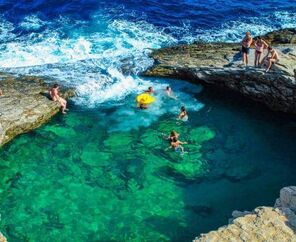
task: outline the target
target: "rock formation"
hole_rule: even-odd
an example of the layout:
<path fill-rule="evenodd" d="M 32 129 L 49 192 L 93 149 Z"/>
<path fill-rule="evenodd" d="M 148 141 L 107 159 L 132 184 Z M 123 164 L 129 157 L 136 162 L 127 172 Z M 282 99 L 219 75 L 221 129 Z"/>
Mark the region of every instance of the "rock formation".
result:
<path fill-rule="evenodd" d="M 266 73 L 264 68 L 253 68 L 254 50 L 251 50 L 250 59 L 250 67 L 246 68 L 241 66 L 240 44 L 234 43 L 196 43 L 160 49 L 152 52 L 151 56 L 155 60 L 154 65 L 142 75 L 151 76 L 177 78 L 187 80 L 191 82 L 198 83 L 220 87 L 240 93 L 252 99 L 263 103 L 274 110 L 292 113 L 296 113 L 296 74 L 295 70 L 296 66 L 296 29 L 287 29 L 269 33 L 264 38 L 275 47 L 280 56 L 280 62 L 274 66 L 270 72 Z"/>
<path fill-rule="evenodd" d="M 251 212 L 245 212 L 233 211 L 233 217 L 229 225 L 220 228 L 216 231 L 212 231 L 206 234 L 202 234 L 193 241 L 196 242 L 226 242 L 233 241 L 238 242 L 242 241 L 263 242 L 269 241 L 276 242 L 292 242 L 296 241 L 296 186 L 292 187 L 286 187 L 280 190 L 280 198 L 276 200 L 275 207 L 259 207 Z"/>
<path fill-rule="evenodd" d="M 48 92 L 49 88 L 41 78 L 33 77 L 22 77 L 16 78 L 2 73 L 0 76 L 0 88 L 3 92 L 3 94 L 0 98 L 0 146 L 8 142 L 16 136 L 34 129 L 38 127 L 47 121 L 57 113 L 58 113 L 60 108 L 58 104 L 48 99 Z M 74 93 L 70 90 L 65 93 L 65 97 L 72 96 Z"/>

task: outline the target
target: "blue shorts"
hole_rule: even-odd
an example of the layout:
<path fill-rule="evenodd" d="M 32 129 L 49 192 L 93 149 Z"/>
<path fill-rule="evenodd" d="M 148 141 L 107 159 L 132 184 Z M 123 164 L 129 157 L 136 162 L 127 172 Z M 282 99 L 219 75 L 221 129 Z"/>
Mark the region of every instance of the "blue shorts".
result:
<path fill-rule="evenodd" d="M 250 50 L 250 48 L 245 48 L 247 47 L 242 46 L 242 50 L 241 48 L 242 53 L 249 54 Z"/>

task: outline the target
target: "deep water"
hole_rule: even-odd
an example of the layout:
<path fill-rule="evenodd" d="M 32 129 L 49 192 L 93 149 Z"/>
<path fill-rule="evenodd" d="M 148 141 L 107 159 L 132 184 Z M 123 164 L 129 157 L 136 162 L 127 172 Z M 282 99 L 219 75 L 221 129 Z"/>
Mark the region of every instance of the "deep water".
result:
<path fill-rule="evenodd" d="M 152 64 L 149 54 L 151 49 L 183 43 L 189 43 L 197 39 L 205 41 L 238 41 L 246 30 L 256 35 L 281 28 L 296 27 L 296 1 L 219 0 L 201 1 L 182 0 L 177 1 L 133 0 L 97 1 L 91 0 L 69 1 L 56 1 L 36 0 L 31 1 L 0 1 L 0 70 L 17 74 L 38 75 L 43 76 L 49 81 L 76 88 L 78 96 L 70 102 L 70 111 L 68 115 L 59 115 L 44 126 L 30 133 L 22 135 L 0 149 L 0 229 L 10 241 L 89 241 L 190 241 L 197 235 L 226 224 L 233 210 L 248 210 L 260 205 L 273 205 L 281 187 L 295 184 L 296 152 L 294 147 L 296 124 L 292 117 L 266 111 L 266 108 L 230 94 L 175 80 L 142 78 L 138 74 Z M 156 88 L 156 101 L 149 110 L 141 111 L 135 107 L 135 97 L 149 86 Z M 173 128 L 181 134 L 180 139 L 190 144 L 184 146 L 187 153 L 182 156 L 172 151 L 164 151 L 169 146 L 164 138 Z M 176 116 L 181 105 L 188 107 L 189 121 L 185 123 L 177 122 Z M 169 99 L 163 92 L 168 84 L 172 86 L 178 100 Z"/>

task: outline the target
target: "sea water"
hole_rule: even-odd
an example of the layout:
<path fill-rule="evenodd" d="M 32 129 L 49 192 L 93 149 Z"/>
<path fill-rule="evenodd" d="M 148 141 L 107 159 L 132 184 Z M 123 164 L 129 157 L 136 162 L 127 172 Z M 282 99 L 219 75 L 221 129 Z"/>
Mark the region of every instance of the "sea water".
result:
<path fill-rule="evenodd" d="M 226 224 L 233 210 L 249 210 L 261 205 L 273 205 L 281 187 L 295 184 L 294 174 L 296 153 L 294 147 L 296 124 L 292 117 L 276 114 L 234 95 L 175 80 L 139 77 L 139 73 L 153 64 L 149 56 L 151 49 L 191 42 L 197 39 L 205 41 L 238 41 L 245 31 L 251 31 L 253 35 L 262 34 L 275 29 L 295 26 L 295 4 L 291 1 L 199 1 L 99 1 L 33 1 L 1 2 L 0 69 L 15 74 L 42 75 L 50 82 L 58 82 L 63 86 L 75 87 L 78 95 L 70 103 L 70 112 L 66 115 L 59 115 L 41 128 L 17 138 L 0 149 L 0 210 L 1 216 L 0 229 L 10 241 L 190 241 L 197 235 Z M 156 102 L 147 110 L 136 109 L 135 97 L 150 86 L 154 86 Z M 170 145 L 165 138 L 173 129 L 180 133 L 180 140 L 189 142 L 183 155 L 167 149 Z M 188 122 L 181 122 L 175 119 L 181 106 L 186 106 L 189 114 Z M 172 87 L 177 100 L 167 97 L 164 90 L 168 84 Z"/>

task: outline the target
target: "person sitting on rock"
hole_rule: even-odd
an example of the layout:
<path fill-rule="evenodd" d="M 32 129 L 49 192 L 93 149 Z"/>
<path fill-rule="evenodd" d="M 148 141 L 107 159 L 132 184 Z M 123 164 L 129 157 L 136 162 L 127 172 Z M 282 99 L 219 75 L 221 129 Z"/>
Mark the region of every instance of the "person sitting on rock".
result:
<path fill-rule="evenodd" d="M 246 32 L 246 34 L 241 43 L 242 45 L 242 50 L 241 48 L 242 53 L 243 57 L 242 55 L 242 60 L 243 64 L 247 66 L 248 64 L 248 57 L 250 50 L 251 45 L 253 41 L 253 37 L 252 39 L 251 34 L 250 32 Z"/>
<path fill-rule="evenodd" d="M 266 59 L 267 61 L 267 67 L 266 72 L 269 72 L 270 68 L 271 70 L 272 65 L 279 62 L 279 56 L 278 52 L 274 49 L 272 48 L 274 47 L 269 46 L 268 48 L 268 52 L 266 56 L 264 58 L 262 62 L 263 63 L 264 63 Z"/>
<path fill-rule="evenodd" d="M 262 53 L 263 53 L 264 49 L 268 48 L 268 44 L 259 36 L 256 41 L 255 44 L 256 49 L 255 50 L 255 54 L 254 65 L 255 67 L 259 66 L 260 61 Z"/>
<path fill-rule="evenodd" d="M 68 111 L 67 106 L 67 101 L 60 96 L 59 93 L 59 86 L 58 84 L 54 84 L 49 93 L 50 93 L 50 98 L 51 96 L 52 101 L 59 102 L 62 108 L 62 113 L 65 114 L 66 114 L 66 111 Z"/>

